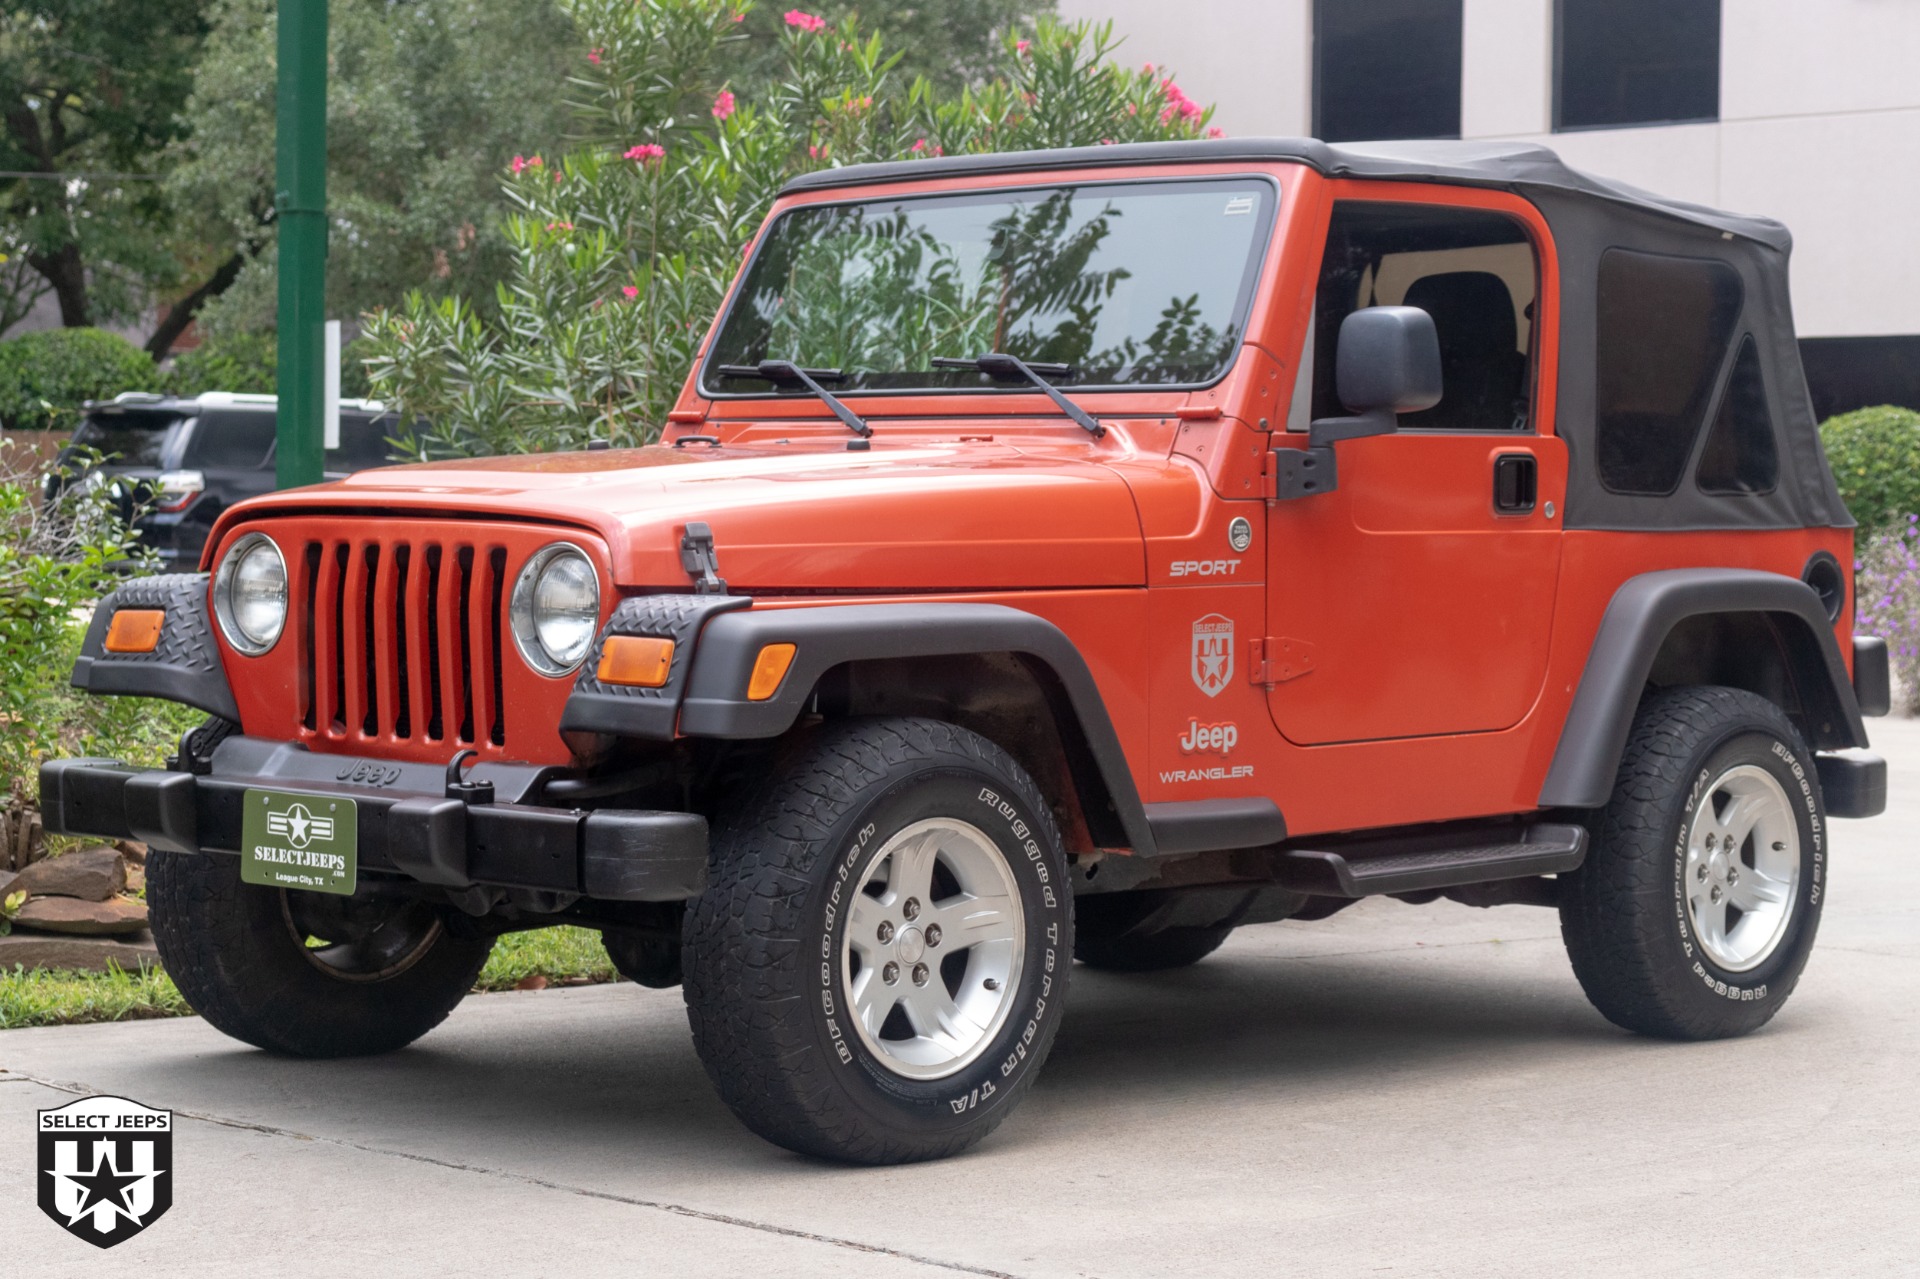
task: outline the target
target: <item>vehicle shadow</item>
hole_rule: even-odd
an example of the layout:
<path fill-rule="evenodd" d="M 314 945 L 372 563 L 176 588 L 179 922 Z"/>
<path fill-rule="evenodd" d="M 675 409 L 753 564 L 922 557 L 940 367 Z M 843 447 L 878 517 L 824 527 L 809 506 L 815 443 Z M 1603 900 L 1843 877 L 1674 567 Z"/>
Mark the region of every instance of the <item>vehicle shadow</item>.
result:
<path fill-rule="evenodd" d="M 153 1103 L 375 1149 L 406 1149 L 439 1160 L 573 1183 L 585 1176 L 641 1186 L 670 1168 L 678 1188 L 796 1161 L 747 1133 L 718 1101 L 690 1044 L 679 993 L 625 986 L 475 997 L 447 1024 L 409 1049 L 386 1057 L 329 1062 L 280 1059 L 221 1040 L 198 1038 L 192 1050 L 138 1055 L 138 1093 Z M 1038 1127 L 1016 1123 L 986 1149 L 1048 1141 L 1043 1129 L 1151 1123 L 1171 1087 L 1196 1100 L 1212 1092 L 1282 1101 L 1327 1087 L 1412 1074 L 1427 1079 L 1474 1075 L 1558 1045 L 1574 1054 L 1646 1044 L 1608 1026 L 1588 1008 L 1556 947 L 1525 942 L 1495 963 L 1483 963 L 1488 947 L 1462 947 L 1473 954 L 1396 950 L 1301 959 L 1232 948 L 1193 968 L 1164 974 L 1118 975 L 1075 966 L 1059 1039 L 1027 1109 L 1046 1120 Z"/>

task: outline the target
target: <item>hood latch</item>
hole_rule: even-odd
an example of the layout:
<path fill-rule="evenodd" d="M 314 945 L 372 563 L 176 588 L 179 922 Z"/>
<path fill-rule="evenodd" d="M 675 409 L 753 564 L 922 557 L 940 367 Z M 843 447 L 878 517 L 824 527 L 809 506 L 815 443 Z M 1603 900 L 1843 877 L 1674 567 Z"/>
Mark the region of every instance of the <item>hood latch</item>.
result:
<path fill-rule="evenodd" d="M 717 556 L 710 526 L 704 522 L 690 522 L 685 526 L 680 545 L 680 555 L 684 569 L 693 580 L 694 592 L 701 595 L 724 595 L 729 591 L 726 581 L 717 575 Z"/>

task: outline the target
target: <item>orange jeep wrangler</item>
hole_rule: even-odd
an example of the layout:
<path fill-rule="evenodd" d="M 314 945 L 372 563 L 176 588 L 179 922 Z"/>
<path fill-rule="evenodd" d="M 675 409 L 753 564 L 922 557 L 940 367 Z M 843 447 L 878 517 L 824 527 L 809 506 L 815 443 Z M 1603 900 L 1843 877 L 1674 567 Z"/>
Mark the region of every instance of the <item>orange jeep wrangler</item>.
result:
<path fill-rule="evenodd" d="M 720 1094 L 751 1129 L 792 1150 L 870 1164 L 947 1156 L 983 1138 L 1029 1089 L 1059 1025 L 1072 962 L 1135 972 L 1196 963 L 1242 924 L 1327 918 L 1366 896 L 1557 907 L 1574 973 L 1600 1012 L 1625 1029 L 1681 1040 L 1744 1034 L 1775 1015 L 1809 958 L 1829 867 L 1829 819 L 1880 813 L 1886 776 L 1861 723 L 1890 702 L 1886 646 L 1853 633 L 1852 532 L 1817 437 L 1791 326 L 1785 229 L 1582 176 L 1537 147 L 1450 143 L 1336 147 L 1305 140 L 1228 140 L 963 157 L 835 169 L 790 181 L 758 237 L 657 446 L 398 466 L 242 503 L 220 518 L 198 573 L 131 580 L 99 606 L 73 681 L 90 692 L 166 697 L 209 712 L 164 771 L 69 759 L 40 774 L 49 829 L 146 841 L 153 935 L 177 986 L 214 1027 L 274 1053 L 327 1057 L 398 1049 L 448 1015 L 503 932 L 566 923 L 598 929 L 618 970 L 646 986 L 682 984 L 696 1048 Z"/>

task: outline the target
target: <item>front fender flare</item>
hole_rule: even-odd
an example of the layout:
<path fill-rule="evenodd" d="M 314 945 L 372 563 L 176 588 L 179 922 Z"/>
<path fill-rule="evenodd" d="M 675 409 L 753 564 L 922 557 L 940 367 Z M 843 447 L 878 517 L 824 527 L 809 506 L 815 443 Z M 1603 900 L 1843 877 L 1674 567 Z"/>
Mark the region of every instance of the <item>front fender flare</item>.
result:
<path fill-rule="evenodd" d="M 832 668 L 852 661 L 1009 652 L 1024 655 L 1050 669 L 1064 691 L 1129 841 L 1138 854 L 1152 855 L 1158 846 L 1119 740 L 1094 679 L 1074 644 L 1058 627 L 1038 616 L 1001 605 L 965 603 L 828 605 L 824 606 L 730 612 L 709 618 L 700 636 L 679 717 L 679 732 L 685 736 L 757 740 L 778 736 L 791 728 L 821 677 Z M 752 668 L 763 646 L 776 643 L 796 644 L 792 666 L 771 699 L 755 702 L 745 698 Z"/>
<path fill-rule="evenodd" d="M 1778 574 L 1742 569 L 1677 569 L 1645 573 L 1626 580 L 1615 593 L 1595 635 L 1586 666 L 1539 797 L 1541 808 L 1599 808 L 1607 803 L 1637 708 L 1660 650 L 1672 629 L 1686 618 L 1705 614 L 1766 613 L 1786 648 L 1791 679 L 1802 705 L 1809 710 L 1807 726 L 1816 751 L 1866 747 L 1867 737 L 1856 696 L 1830 622 L 1817 594 L 1804 581 Z"/>

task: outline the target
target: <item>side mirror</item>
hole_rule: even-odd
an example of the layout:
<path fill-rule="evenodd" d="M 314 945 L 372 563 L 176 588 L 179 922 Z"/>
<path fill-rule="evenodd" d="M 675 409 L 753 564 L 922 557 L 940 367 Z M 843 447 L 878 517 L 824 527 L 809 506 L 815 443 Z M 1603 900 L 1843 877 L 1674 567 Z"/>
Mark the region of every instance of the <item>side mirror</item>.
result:
<path fill-rule="evenodd" d="M 1311 422 L 1307 449 L 1285 448 L 1273 450 L 1273 500 L 1289 500 L 1328 492 L 1337 487 L 1336 441 L 1382 435 L 1396 430 L 1398 414 L 1432 408 L 1442 397 L 1441 362 L 1436 330 L 1430 315 L 1422 309 L 1403 306 L 1376 306 L 1353 312 L 1342 321 L 1336 351 L 1336 385 L 1339 398 L 1354 416 L 1317 419 Z"/>
<path fill-rule="evenodd" d="M 1341 325 L 1336 354 L 1336 387 L 1340 401 L 1356 416 L 1319 419 L 1311 422 L 1310 445 L 1319 446 L 1342 440 L 1391 433 L 1396 427 L 1398 414 L 1431 408 L 1442 398 L 1441 362 L 1436 330 L 1429 313 L 1416 307 L 1379 306 L 1359 310 L 1347 316 Z"/>

